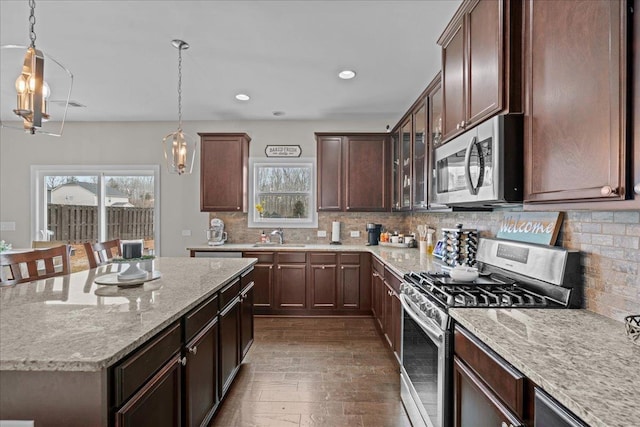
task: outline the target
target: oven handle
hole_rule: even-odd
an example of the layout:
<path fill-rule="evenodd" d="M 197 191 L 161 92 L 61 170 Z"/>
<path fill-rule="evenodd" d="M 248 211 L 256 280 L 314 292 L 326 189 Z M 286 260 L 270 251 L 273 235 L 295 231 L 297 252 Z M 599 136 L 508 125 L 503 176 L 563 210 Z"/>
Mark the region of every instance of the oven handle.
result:
<path fill-rule="evenodd" d="M 473 137 L 466 149 L 465 156 L 465 176 L 466 186 L 471 195 L 477 195 L 480 187 L 483 185 L 484 175 L 484 160 L 482 150 L 479 145 L 477 137 Z M 477 187 L 476 185 L 475 187 L 471 181 L 470 163 L 471 161 L 471 151 L 475 145 L 478 145 L 478 149 L 479 163 L 480 168 Z"/>
<path fill-rule="evenodd" d="M 423 320 L 418 317 L 415 313 L 409 302 L 409 298 L 404 294 L 400 294 L 400 302 L 404 309 L 409 315 L 429 336 L 433 341 L 440 345 L 442 344 L 443 336 L 443 332 L 439 330 L 439 329 L 428 324 Z"/>

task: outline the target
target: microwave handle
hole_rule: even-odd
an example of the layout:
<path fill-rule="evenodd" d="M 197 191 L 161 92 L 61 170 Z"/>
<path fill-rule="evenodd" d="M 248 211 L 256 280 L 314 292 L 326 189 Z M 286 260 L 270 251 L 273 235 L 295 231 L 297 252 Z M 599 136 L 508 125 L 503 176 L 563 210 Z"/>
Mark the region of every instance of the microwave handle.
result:
<path fill-rule="evenodd" d="M 471 195 L 477 195 L 480 187 L 482 186 L 484 178 L 484 160 L 482 151 L 478 141 L 477 137 L 473 137 L 469 143 L 466 150 L 465 155 L 465 176 L 466 186 L 468 190 Z M 471 181 L 470 166 L 471 156 L 471 152 L 474 146 L 474 145 L 478 145 L 479 164 L 480 168 L 478 182 L 477 186 L 474 187 L 473 183 Z"/>

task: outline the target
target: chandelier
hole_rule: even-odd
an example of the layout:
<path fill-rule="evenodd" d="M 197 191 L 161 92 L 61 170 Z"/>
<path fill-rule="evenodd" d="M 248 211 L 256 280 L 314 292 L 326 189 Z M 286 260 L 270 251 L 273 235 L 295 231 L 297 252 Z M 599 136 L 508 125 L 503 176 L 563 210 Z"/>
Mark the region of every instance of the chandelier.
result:
<path fill-rule="evenodd" d="M 178 130 L 165 136 L 163 140 L 164 154 L 169 173 L 178 175 L 189 174 L 192 172 L 196 148 L 195 140 L 190 136 L 184 133 L 182 129 L 182 91 L 181 87 L 182 81 L 182 51 L 189 48 L 189 43 L 177 39 L 172 41 L 172 45 L 178 49 Z"/>
<path fill-rule="evenodd" d="M 35 0 L 29 0 L 30 13 L 29 20 L 29 33 L 31 42 L 24 57 L 21 73 L 15 81 L 15 88 L 17 95 L 17 103 L 13 113 L 23 120 L 23 128 L 17 128 L 1 122 L 2 127 L 22 129 L 32 134 L 41 133 L 56 136 L 61 136 L 70 97 L 73 77 L 70 71 L 57 61 L 36 48 L 35 43 L 36 39 L 35 26 L 36 21 L 35 14 Z M 69 78 L 69 88 L 63 114 L 61 120 L 59 133 L 54 133 L 42 130 L 43 122 L 48 121 L 51 117 L 48 110 L 51 90 L 45 79 L 45 58 L 50 59 L 53 64 L 61 68 Z M 24 49 L 26 46 L 6 45 L 1 49 Z"/>

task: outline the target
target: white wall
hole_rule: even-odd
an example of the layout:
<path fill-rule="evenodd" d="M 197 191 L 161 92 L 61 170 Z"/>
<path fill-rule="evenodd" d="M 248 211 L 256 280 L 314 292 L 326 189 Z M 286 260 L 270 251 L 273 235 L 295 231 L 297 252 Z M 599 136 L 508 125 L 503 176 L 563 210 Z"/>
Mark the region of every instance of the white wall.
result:
<path fill-rule="evenodd" d="M 195 244 L 204 244 L 209 213 L 201 213 L 199 209 L 199 153 L 197 153 L 193 174 L 185 176 L 169 175 L 164 164 L 161 142 L 165 135 L 176 130 L 177 122 L 76 122 L 65 124 L 64 134 L 60 138 L 41 135 L 31 135 L 4 128 L 0 129 L 0 221 L 16 222 L 16 231 L 0 231 L 0 239 L 7 241 L 15 247 L 30 247 L 33 236 L 30 230 L 31 216 L 30 165 L 127 165 L 162 164 L 160 183 L 161 191 L 160 211 L 161 220 L 161 243 L 160 252 L 162 256 L 187 256 L 186 247 Z M 289 121 L 283 120 L 261 121 L 235 121 L 183 122 L 183 130 L 197 138 L 197 132 L 246 132 L 251 138 L 250 157 L 264 157 L 265 145 L 301 145 L 303 157 L 316 157 L 314 132 L 382 132 L 387 124 L 395 124 L 394 117 L 386 121 Z M 181 230 L 191 230 L 192 235 L 186 238 L 181 235 Z"/>

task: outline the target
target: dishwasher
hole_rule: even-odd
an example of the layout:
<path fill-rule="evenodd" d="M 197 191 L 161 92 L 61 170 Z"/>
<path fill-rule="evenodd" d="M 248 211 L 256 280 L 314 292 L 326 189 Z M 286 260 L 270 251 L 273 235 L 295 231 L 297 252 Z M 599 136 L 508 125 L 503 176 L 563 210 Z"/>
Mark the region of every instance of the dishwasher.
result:
<path fill-rule="evenodd" d="M 194 251 L 194 257 L 215 258 L 242 258 L 242 252 L 232 252 L 212 251 Z"/>

